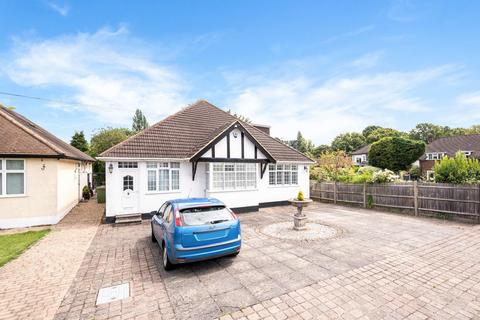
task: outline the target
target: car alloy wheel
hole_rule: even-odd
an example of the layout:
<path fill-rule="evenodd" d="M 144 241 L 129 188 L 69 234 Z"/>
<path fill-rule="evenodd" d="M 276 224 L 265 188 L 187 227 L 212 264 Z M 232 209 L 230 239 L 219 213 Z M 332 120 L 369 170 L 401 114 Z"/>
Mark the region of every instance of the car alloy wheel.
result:
<path fill-rule="evenodd" d="M 166 245 L 165 247 L 164 245 L 162 258 L 163 260 L 163 264 L 164 268 L 166 268 L 168 264 L 168 257 Z"/>

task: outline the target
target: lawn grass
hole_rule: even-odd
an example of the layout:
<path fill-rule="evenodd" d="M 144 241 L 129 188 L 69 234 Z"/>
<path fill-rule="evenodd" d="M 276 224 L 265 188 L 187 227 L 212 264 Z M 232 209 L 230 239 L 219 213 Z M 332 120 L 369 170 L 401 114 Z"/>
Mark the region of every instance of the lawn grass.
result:
<path fill-rule="evenodd" d="M 8 262 L 14 259 L 39 240 L 43 237 L 50 232 L 50 229 L 43 229 L 45 230 L 23 232 L 23 233 L 12 234 L 0 235 L 0 267 L 4 265 Z"/>

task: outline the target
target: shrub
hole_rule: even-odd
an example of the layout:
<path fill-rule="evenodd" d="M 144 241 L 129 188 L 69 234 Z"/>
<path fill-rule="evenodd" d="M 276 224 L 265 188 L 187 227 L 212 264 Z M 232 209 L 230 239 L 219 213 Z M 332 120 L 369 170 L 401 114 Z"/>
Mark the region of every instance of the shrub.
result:
<path fill-rule="evenodd" d="M 399 175 L 395 175 L 395 173 L 387 169 L 384 169 L 386 170 L 374 172 L 373 175 L 373 182 L 376 183 L 384 183 L 393 182 L 399 179 Z"/>
<path fill-rule="evenodd" d="M 304 201 L 304 195 L 302 191 L 299 191 L 297 195 L 297 200 L 302 201 Z"/>
<path fill-rule="evenodd" d="M 405 170 L 423 154 L 425 150 L 425 144 L 421 141 L 417 141 L 399 137 L 386 137 L 372 144 L 368 155 L 369 163 L 374 166 L 384 169 L 388 169 L 397 172 L 401 170 Z"/>
<path fill-rule="evenodd" d="M 350 157 L 343 151 L 326 151 L 319 157 L 318 161 L 318 165 L 314 167 L 312 171 L 314 171 L 319 181 L 339 181 L 339 176 L 343 175 L 347 171 L 353 166 L 352 161 Z"/>
<path fill-rule="evenodd" d="M 412 166 L 408 172 L 411 180 L 418 180 L 420 179 L 422 174 L 421 173 L 421 168 L 418 166 Z"/>
<path fill-rule="evenodd" d="M 82 196 L 84 200 L 89 200 L 90 198 L 90 191 L 88 187 L 88 186 L 85 185 L 82 190 Z"/>
<path fill-rule="evenodd" d="M 462 152 L 458 152 L 453 158 L 446 156 L 439 161 L 436 162 L 434 166 L 434 178 L 435 182 L 444 183 L 463 184 L 476 183 L 480 182 L 480 162 L 476 159 L 467 158 Z"/>

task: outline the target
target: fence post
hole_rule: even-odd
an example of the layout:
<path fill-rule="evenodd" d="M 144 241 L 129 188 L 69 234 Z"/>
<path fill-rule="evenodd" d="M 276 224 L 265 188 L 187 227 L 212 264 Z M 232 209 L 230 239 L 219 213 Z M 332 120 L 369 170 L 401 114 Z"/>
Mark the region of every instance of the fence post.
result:
<path fill-rule="evenodd" d="M 480 184 L 478 184 L 478 193 L 477 210 L 477 223 L 479 223 L 480 225 Z"/>
<path fill-rule="evenodd" d="M 418 216 L 418 182 L 419 181 L 415 180 L 413 185 L 414 191 L 413 189 L 414 197 L 414 210 L 415 216 Z"/>
<path fill-rule="evenodd" d="M 334 204 L 338 203 L 337 202 L 337 183 L 338 182 L 334 181 Z"/>
<path fill-rule="evenodd" d="M 363 205 L 365 209 L 367 206 L 367 184 L 365 181 L 363 184 Z"/>

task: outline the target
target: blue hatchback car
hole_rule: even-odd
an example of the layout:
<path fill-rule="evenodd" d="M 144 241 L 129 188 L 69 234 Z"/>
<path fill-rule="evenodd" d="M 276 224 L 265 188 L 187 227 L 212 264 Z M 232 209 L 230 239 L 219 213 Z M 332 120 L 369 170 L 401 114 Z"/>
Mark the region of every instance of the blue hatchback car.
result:
<path fill-rule="evenodd" d="M 152 233 L 151 237 L 153 242 L 158 242 L 161 249 L 163 267 L 167 270 L 172 269 L 175 264 L 202 260 L 229 255 L 237 255 L 241 247 L 241 233 L 240 222 L 232 210 L 219 200 L 212 198 L 189 198 L 187 199 L 176 199 L 165 202 L 152 218 L 151 223 Z"/>

